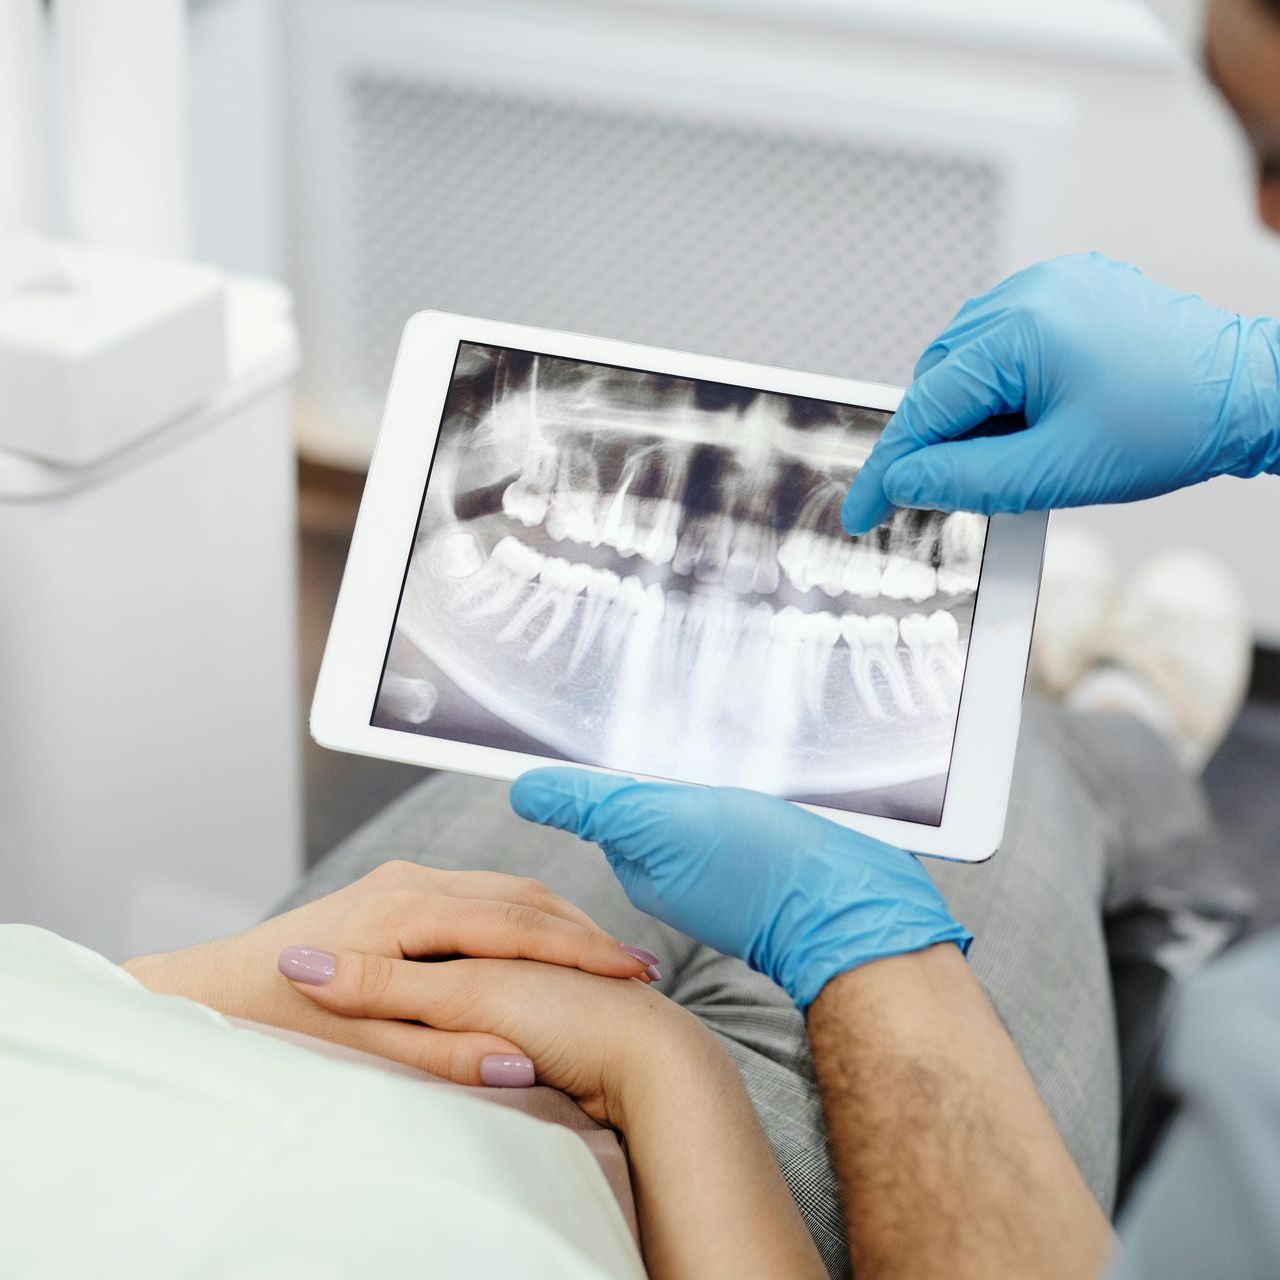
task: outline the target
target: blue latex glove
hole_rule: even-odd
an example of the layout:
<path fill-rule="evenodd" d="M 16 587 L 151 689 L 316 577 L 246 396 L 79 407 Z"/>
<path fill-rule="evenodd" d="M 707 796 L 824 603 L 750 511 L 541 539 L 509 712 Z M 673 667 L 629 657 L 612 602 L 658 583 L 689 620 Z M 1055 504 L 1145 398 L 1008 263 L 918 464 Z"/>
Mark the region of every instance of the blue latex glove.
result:
<path fill-rule="evenodd" d="M 864 533 L 887 518 L 895 506 L 984 512 L 1023 511 L 1146 498 L 1223 474 L 1245 477 L 1280 469 L 1280 321 L 1239 316 L 1151 281 L 1136 268 L 1092 254 L 1057 259 L 1022 271 L 964 307 L 917 364 L 915 381 L 847 495 L 841 516 L 848 533 Z M 1026 427 L 1006 434 L 958 440 L 995 416 L 1025 414 Z"/>
<path fill-rule="evenodd" d="M 805 1010 L 833 977 L 867 962 L 953 940 L 965 951 L 973 937 L 955 918 L 915 856 L 838 825 L 780 799 L 745 790 L 649 783 L 557 766 L 525 773 L 511 787 L 511 803 L 520 816 L 598 842 L 632 902 L 641 910 L 727 954 L 739 956 L 783 988 Z"/>

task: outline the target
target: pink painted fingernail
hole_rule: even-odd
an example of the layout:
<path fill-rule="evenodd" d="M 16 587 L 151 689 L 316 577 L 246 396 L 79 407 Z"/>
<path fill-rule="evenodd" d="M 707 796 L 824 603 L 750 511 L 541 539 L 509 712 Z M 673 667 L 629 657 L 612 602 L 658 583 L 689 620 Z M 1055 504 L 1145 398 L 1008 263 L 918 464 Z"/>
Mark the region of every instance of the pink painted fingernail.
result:
<path fill-rule="evenodd" d="M 520 1055 L 488 1055 L 481 1060 L 481 1079 L 483 1084 L 491 1087 L 518 1088 L 531 1087 L 535 1082 L 534 1066 L 530 1058 Z"/>
<path fill-rule="evenodd" d="M 310 985 L 326 985 L 336 976 L 336 956 L 325 950 L 302 946 L 291 946 L 283 949 L 278 958 L 278 969 L 287 979 Z"/>
<path fill-rule="evenodd" d="M 645 973 L 653 981 L 660 981 L 662 976 L 658 967 L 660 960 L 658 956 L 644 948 L 634 944 L 622 943 L 620 949 L 647 965 Z"/>

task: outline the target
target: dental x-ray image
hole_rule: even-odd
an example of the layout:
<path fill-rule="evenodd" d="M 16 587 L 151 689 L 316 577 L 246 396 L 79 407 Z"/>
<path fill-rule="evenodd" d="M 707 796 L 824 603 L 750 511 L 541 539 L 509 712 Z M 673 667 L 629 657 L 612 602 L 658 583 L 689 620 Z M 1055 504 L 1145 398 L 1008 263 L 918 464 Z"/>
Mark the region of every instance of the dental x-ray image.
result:
<path fill-rule="evenodd" d="M 983 517 L 902 511 L 867 537 L 850 539 L 838 524 L 842 498 L 890 415 L 882 411 L 464 342 L 457 357 L 372 723 L 378 726 L 683 781 L 745 786 L 829 806 L 934 825 L 940 823 L 986 533 Z"/>

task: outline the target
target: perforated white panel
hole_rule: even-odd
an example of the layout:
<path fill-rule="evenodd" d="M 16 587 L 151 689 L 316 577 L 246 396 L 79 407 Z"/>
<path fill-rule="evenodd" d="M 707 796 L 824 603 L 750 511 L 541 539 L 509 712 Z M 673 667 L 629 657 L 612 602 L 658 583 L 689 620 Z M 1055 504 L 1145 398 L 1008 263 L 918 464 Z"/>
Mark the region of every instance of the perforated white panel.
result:
<path fill-rule="evenodd" d="M 988 159 L 884 149 L 830 137 L 756 129 L 458 87 L 366 71 L 349 81 L 350 149 L 345 198 L 346 375 L 352 386 L 381 401 L 404 319 L 423 307 L 450 310 L 818 371 L 896 382 L 908 379 L 916 355 L 969 294 L 989 284 L 998 256 L 1003 177 Z"/>

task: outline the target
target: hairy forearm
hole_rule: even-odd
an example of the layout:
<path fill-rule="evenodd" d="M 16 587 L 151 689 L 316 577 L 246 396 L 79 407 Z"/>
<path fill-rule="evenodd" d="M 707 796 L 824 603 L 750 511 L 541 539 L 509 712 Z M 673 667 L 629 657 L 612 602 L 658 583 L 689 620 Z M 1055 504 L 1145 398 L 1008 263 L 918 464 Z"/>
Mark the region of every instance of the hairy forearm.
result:
<path fill-rule="evenodd" d="M 625 1134 L 647 1269 L 653 1277 L 789 1277 L 825 1277 L 826 1271 L 782 1176 L 734 1064 L 717 1041 L 699 1027 L 628 1085 L 616 1122 Z"/>
<path fill-rule="evenodd" d="M 921 952 L 869 963 L 830 982 L 808 1013 L 813 1056 L 850 1230 L 855 1273 L 863 1280 L 914 1276 L 1095 1278 L 1102 1273 L 1112 1240 L 1109 1224 L 1077 1170 L 1011 1041 L 957 948 L 949 942 Z"/>

